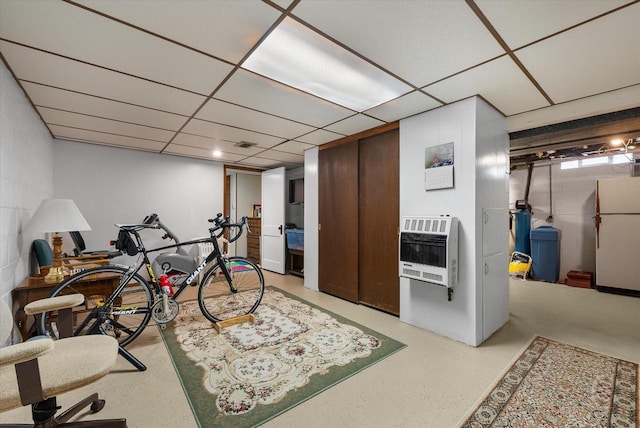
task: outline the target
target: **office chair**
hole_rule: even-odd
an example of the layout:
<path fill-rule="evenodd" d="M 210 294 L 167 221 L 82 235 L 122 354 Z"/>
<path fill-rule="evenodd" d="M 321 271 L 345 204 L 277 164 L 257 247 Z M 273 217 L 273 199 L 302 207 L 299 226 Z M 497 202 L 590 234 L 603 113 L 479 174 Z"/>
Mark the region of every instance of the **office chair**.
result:
<path fill-rule="evenodd" d="M 115 364 L 118 353 L 118 343 L 115 338 L 104 335 L 88 335 L 86 336 L 69 337 L 55 341 L 45 336 L 32 340 L 0 348 L 0 377 L 2 384 L 0 391 L 0 412 L 31 404 L 33 424 L 0 424 L 0 427 L 23 427 L 48 428 L 68 426 L 83 427 L 126 428 L 126 419 L 96 420 L 67 422 L 88 405 L 94 414 L 104 407 L 105 402 L 95 392 L 56 417 L 58 409 L 55 396 L 92 383 L 107 374 Z M 62 310 L 67 316 L 60 316 L 61 332 L 71 332 L 72 307 L 84 303 L 84 295 L 76 294 L 35 301 L 25 306 L 25 313 L 32 315 L 55 309 Z M 0 343 L 6 343 L 13 330 L 12 315 L 4 299 L 0 299 Z"/>
<path fill-rule="evenodd" d="M 47 270 L 42 268 L 52 266 L 53 260 L 53 250 L 47 241 L 43 239 L 37 239 L 33 241 L 31 249 L 32 253 L 32 261 L 34 258 L 42 275 Z M 62 260 L 65 265 L 70 268 L 85 267 L 93 267 L 89 265 L 95 265 L 99 266 L 108 265 L 109 261 L 105 257 L 98 255 L 85 255 L 87 256 L 67 257 L 63 257 Z"/>
<path fill-rule="evenodd" d="M 84 239 L 79 231 L 71 231 L 69 233 L 73 242 L 75 247 L 73 250 L 75 256 L 85 256 L 89 255 L 94 256 L 101 256 L 108 259 L 123 255 L 121 251 L 100 250 L 98 251 L 86 251 L 86 245 Z"/>

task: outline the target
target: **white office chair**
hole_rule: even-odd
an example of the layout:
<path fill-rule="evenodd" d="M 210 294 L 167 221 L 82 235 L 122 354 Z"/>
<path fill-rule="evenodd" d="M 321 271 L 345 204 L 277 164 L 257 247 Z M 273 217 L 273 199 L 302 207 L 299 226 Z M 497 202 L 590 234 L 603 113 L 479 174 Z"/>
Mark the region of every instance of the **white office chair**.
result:
<path fill-rule="evenodd" d="M 123 428 L 127 426 L 125 419 L 83 421 L 67 422 L 81 410 L 90 405 L 93 413 L 100 411 L 104 405 L 104 400 L 99 399 L 96 392 L 57 416 L 56 396 L 89 384 L 106 375 L 115 364 L 118 353 L 118 343 L 116 339 L 103 335 L 88 335 L 61 339 L 56 341 L 44 336 L 21 343 L 0 348 L 0 412 L 27 405 L 32 405 L 33 424 L 2 424 L 1 427 L 30 427 L 45 428 L 61 426 Z M 70 322 L 73 307 L 84 303 L 84 295 L 76 294 L 40 300 L 25 306 L 25 311 L 29 316 L 55 309 L 65 309 Z M 7 342 L 13 330 L 13 320 L 11 312 L 4 299 L 0 299 L 0 344 Z M 59 322 L 64 323 L 61 315 Z"/>

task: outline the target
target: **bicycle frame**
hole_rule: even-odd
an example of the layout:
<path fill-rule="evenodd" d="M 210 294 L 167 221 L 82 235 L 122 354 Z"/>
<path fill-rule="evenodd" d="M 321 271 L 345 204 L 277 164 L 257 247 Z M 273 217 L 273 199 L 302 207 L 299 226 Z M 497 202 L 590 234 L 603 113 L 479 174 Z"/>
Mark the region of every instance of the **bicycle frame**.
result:
<path fill-rule="evenodd" d="M 162 292 L 152 267 L 148 254 L 168 249 L 201 243 L 212 242 L 214 249 L 196 269 L 180 284 L 178 289 L 174 290 L 173 299 L 176 300 L 188 286 L 192 284 L 195 278 L 203 271 L 206 266 L 215 259 L 220 265 L 226 279 L 232 288 L 232 292 L 237 292 L 234 288 L 230 273 L 224 263 L 225 259 L 222 253 L 216 235 L 206 238 L 202 238 L 147 250 L 142 243 L 141 239 L 137 231 L 132 231 L 135 237 L 139 248 L 142 255 L 142 259 L 132 266 L 128 266 L 128 272 L 119 285 L 110 295 L 104 305 L 105 306 L 112 305 L 116 297 L 141 269 L 145 266 L 149 275 L 151 284 L 154 292 L 159 295 Z M 79 326 L 78 332 L 82 330 L 86 324 Z M 115 310 L 111 314 L 118 315 Z"/>
<path fill-rule="evenodd" d="M 128 285 L 144 281 L 141 285 L 151 293 L 149 303 L 163 301 L 166 309 L 168 296 L 161 287 L 149 257 L 150 253 L 202 243 L 213 243 L 213 249 L 197 267 L 189 274 L 184 273 L 180 275 L 182 281 L 171 285 L 177 287 L 171 297 L 171 301 L 175 302 L 188 285 L 195 286 L 196 277 L 204 270 L 206 266 L 215 260 L 227 283 L 231 292 L 235 294 L 239 291 L 235 283 L 230 269 L 227 265 L 228 257 L 222 252 L 218 240 L 228 228 L 239 227 L 239 232 L 227 242 L 232 242 L 239 238 L 246 223 L 246 217 L 238 224 L 229 224 L 227 218 L 222 225 L 219 220 L 221 213 L 217 218 L 209 221 L 216 223 L 215 227 L 209 229 L 210 237 L 196 239 L 185 242 L 175 242 L 170 245 L 149 249 L 145 247 L 139 232 L 144 228 L 159 229 L 158 225 L 150 224 L 117 225 L 120 229 L 135 236 L 137 252 L 141 254 L 133 265 L 113 265 L 113 268 L 121 274 L 120 282 L 105 299 L 95 303 L 95 306 L 74 330 L 73 335 L 86 334 L 108 334 L 104 325 L 110 325 L 124 332 L 133 333 L 127 326 L 118 322 L 118 317 L 122 315 L 143 315 L 147 317 L 154 312 L 154 305 L 142 307 L 134 306 L 113 306 L 118 298 Z M 142 371 L 146 370 L 145 365 L 136 358 L 119 344 L 119 351 L 121 355 L 137 368 Z M 144 264 L 149 275 L 149 282 L 138 275 Z M 173 318 L 163 322 L 153 317 L 162 326 Z"/>

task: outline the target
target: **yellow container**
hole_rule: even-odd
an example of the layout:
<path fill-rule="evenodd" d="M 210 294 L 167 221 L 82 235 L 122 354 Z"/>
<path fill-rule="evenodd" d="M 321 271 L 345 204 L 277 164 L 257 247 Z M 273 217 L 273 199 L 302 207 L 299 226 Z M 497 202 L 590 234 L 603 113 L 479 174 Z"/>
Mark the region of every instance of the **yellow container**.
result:
<path fill-rule="evenodd" d="M 511 258 L 509 265 L 509 272 L 510 276 L 519 279 L 525 280 L 527 275 L 531 269 L 532 261 L 531 257 L 526 254 L 518 252 L 513 252 Z"/>

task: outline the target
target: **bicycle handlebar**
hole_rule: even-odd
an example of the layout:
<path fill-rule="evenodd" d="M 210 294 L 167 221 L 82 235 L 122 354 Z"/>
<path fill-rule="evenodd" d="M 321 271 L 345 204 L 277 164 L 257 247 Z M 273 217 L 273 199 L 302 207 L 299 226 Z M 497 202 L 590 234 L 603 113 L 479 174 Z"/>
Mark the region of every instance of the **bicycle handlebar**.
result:
<path fill-rule="evenodd" d="M 180 242 L 176 236 L 162 224 L 156 213 L 145 217 L 142 224 L 115 224 L 119 229 L 134 233 L 139 241 L 139 245 L 142 245 L 138 231 L 145 229 L 160 229 L 166 232 L 162 239 L 170 238 L 175 241 L 176 247 L 180 247 Z M 209 229 L 211 237 L 220 238 L 224 233 L 226 229 L 237 228 L 238 232 L 227 240 L 229 244 L 239 239 L 243 232 L 243 227 L 246 226 L 250 233 L 249 226 L 247 222 L 248 216 L 243 216 L 238 223 L 230 223 L 230 217 L 222 217 L 222 213 L 218 213 L 216 217 L 212 219 L 208 219 L 208 221 L 215 224 L 215 227 Z M 165 249 L 170 247 L 161 247 Z M 115 244 L 116 240 L 111 243 Z M 181 248 L 177 250 L 180 252 Z"/>
<path fill-rule="evenodd" d="M 217 238 L 221 237 L 224 233 L 225 229 L 238 228 L 237 234 L 232 237 L 228 238 L 228 242 L 231 243 L 235 241 L 243 234 L 243 228 L 246 224 L 248 230 L 250 231 L 247 221 L 248 217 L 246 216 L 241 218 L 240 222 L 236 223 L 230 223 L 230 217 L 222 218 L 222 213 L 218 213 L 216 217 L 212 219 L 208 219 L 209 222 L 215 224 L 215 227 L 209 229 L 211 236 L 215 236 Z M 220 230 L 220 233 L 215 233 Z"/>

